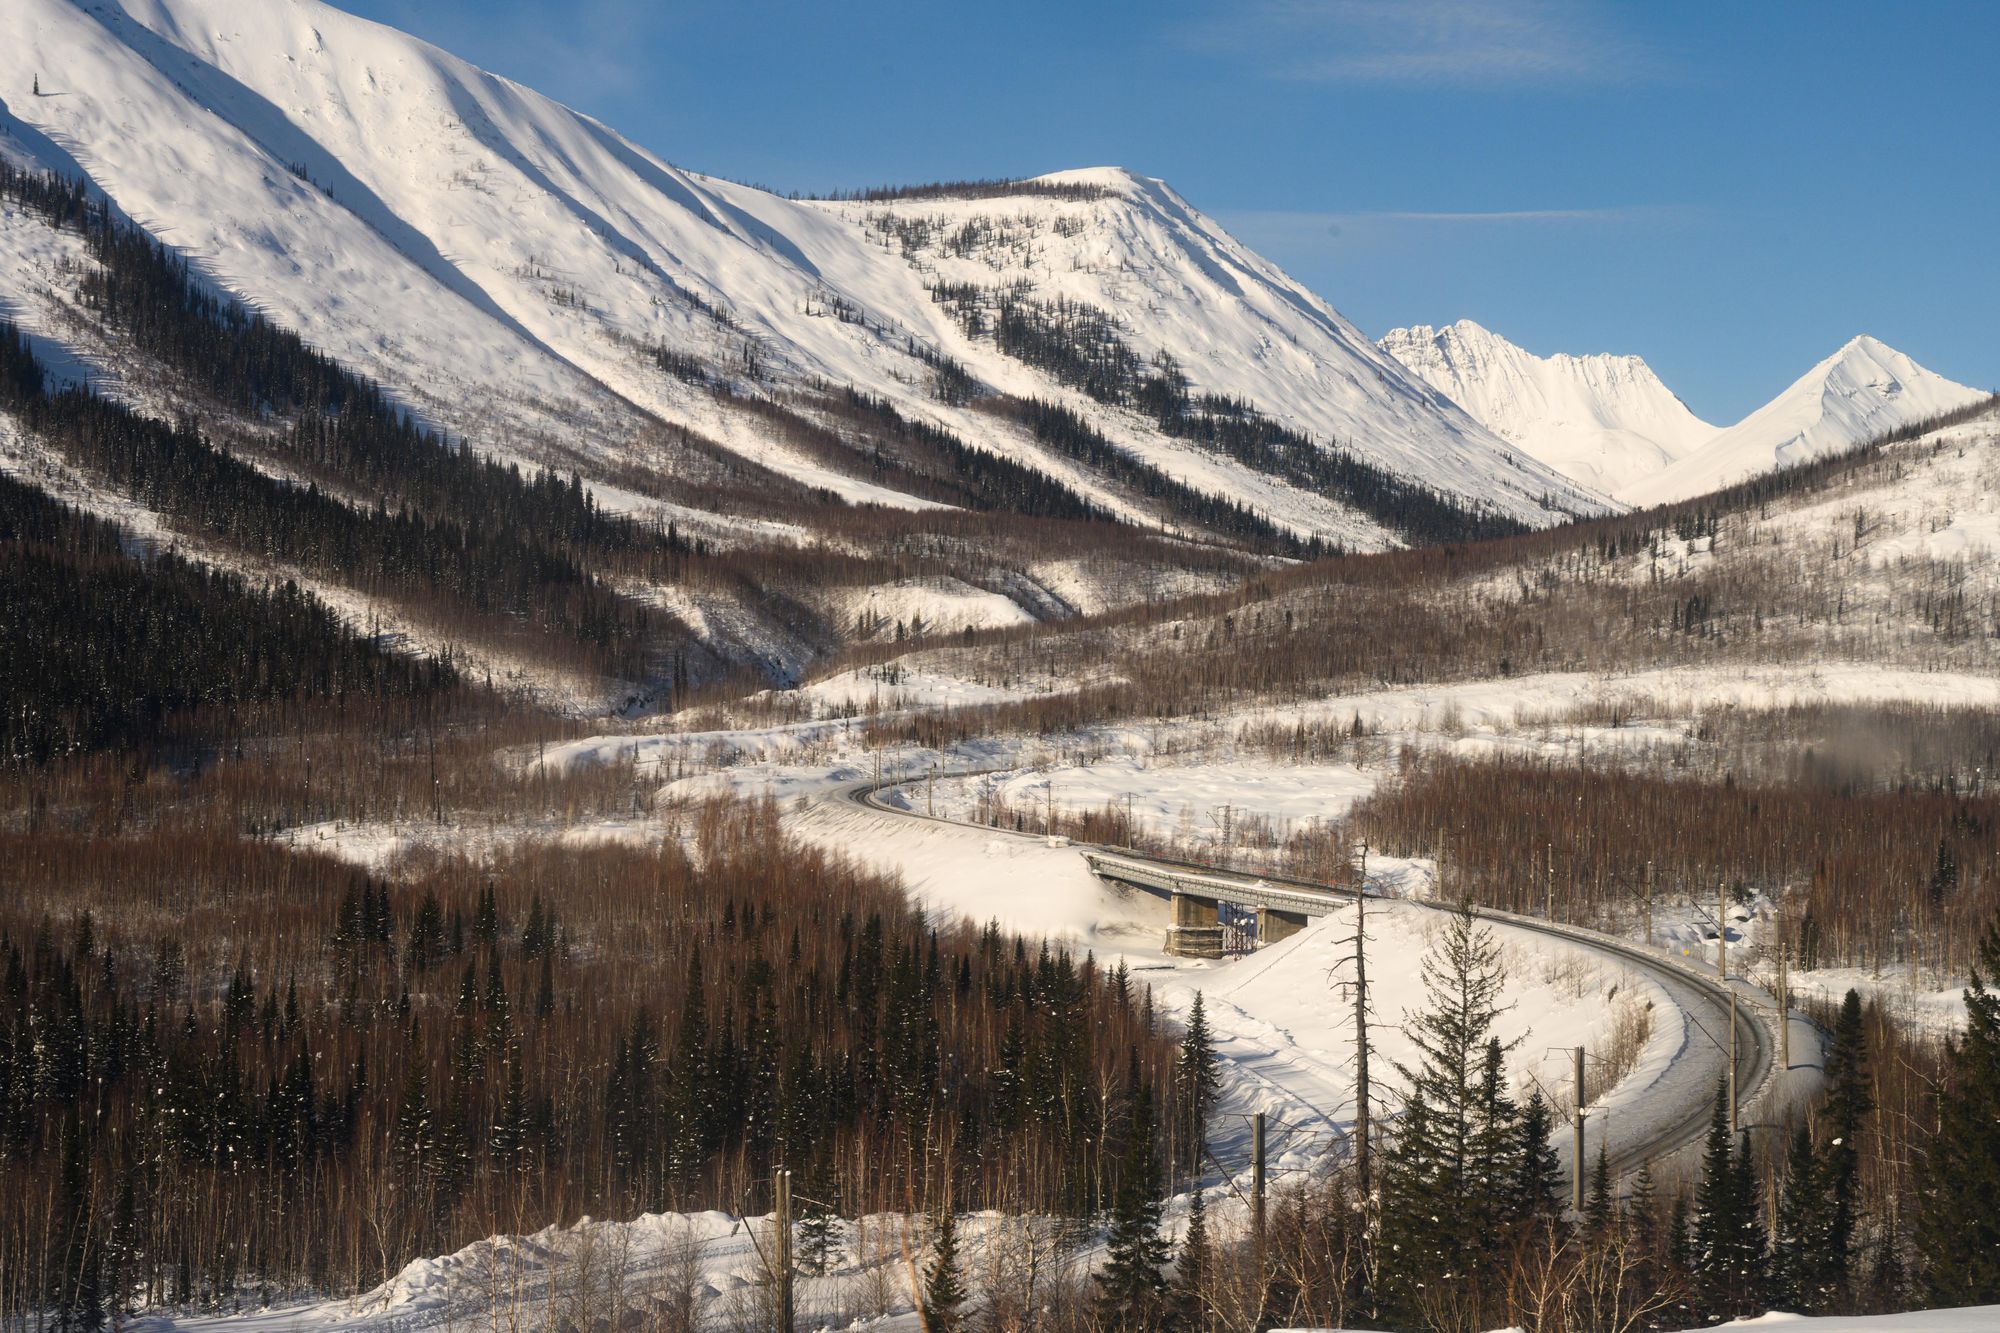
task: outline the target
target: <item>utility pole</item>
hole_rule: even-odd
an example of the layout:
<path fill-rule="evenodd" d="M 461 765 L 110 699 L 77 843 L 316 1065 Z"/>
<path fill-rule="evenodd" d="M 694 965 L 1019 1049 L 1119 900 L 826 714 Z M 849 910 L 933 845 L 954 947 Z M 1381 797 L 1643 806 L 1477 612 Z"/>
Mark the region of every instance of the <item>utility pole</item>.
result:
<path fill-rule="evenodd" d="M 1649 859 L 1645 864 L 1643 886 L 1644 942 L 1649 949 L 1653 945 L 1653 862 Z"/>
<path fill-rule="evenodd" d="M 1267 1158 L 1266 1153 L 1266 1114 L 1258 1111 L 1253 1118 L 1252 1211 L 1253 1245 L 1260 1267 L 1265 1243 Z"/>
<path fill-rule="evenodd" d="M 1719 880 L 1717 895 L 1718 908 L 1717 919 L 1718 924 L 1717 943 L 1718 955 L 1717 962 L 1719 978 L 1726 983 L 1728 978 L 1726 958 L 1726 890 L 1723 883 Z"/>
<path fill-rule="evenodd" d="M 1364 840 L 1359 846 L 1359 866 L 1355 889 L 1356 922 L 1355 935 L 1355 1014 L 1357 1109 L 1355 1124 L 1355 1154 L 1357 1181 L 1364 1207 L 1371 1196 L 1372 1180 L 1370 1106 L 1369 1045 L 1367 1019 L 1367 983 L 1365 965 L 1365 873 L 1367 845 Z"/>
<path fill-rule="evenodd" d="M 1738 1049 L 1737 996 L 1732 986 L 1729 990 L 1730 1007 L 1729 1014 L 1729 1053 L 1728 1088 L 1729 1131 L 1733 1142 L 1738 1130 L 1738 1088 L 1737 1077 Z"/>
<path fill-rule="evenodd" d="M 1574 1130 L 1573 1207 L 1580 1218 L 1583 1214 L 1586 1202 L 1585 1109 L 1585 1079 L 1586 1047 L 1579 1045 L 1574 1053 L 1575 1101 Z"/>
<path fill-rule="evenodd" d="M 791 1170 L 781 1167 L 775 1174 L 775 1211 L 776 1237 L 774 1249 L 778 1295 L 775 1312 L 777 1333 L 792 1333 L 795 1313 L 794 1306 L 792 1245 L 792 1205 Z"/>
<path fill-rule="evenodd" d="M 1779 946 L 1778 963 L 1777 999 L 1779 1011 L 1778 1029 L 1780 1061 L 1780 1068 L 1787 1071 L 1790 1067 L 1789 1050 L 1789 1010 L 1788 941 L 1781 939 Z"/>
<path fill-rule="evenodd" d="M 1554 876 L 1553 867 L 1553 850 L 1552 843 L 1545 847 L 1545 918 L 1553 924 L 1555 918 L 1553 907 Z"/>
<path fill-rule="evenodd" d="M 881 752 L 879 748 L 875 751 L 875 787 L 878 791 L 883 783 L 882 760 Z"/>
<path fill-rule="evenodd" d="M 927 779 L 927 815 L 935 819 L 935 784 L 937 773 L 937 766 L 935 762 L 931 765 Z"/>

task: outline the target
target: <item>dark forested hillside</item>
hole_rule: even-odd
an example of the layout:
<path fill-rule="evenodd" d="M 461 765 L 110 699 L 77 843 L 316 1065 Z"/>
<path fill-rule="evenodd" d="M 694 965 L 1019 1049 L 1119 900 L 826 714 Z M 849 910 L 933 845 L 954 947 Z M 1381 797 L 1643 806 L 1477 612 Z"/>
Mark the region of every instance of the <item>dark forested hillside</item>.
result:
<path fill-rule="evenodd" d="M 406 508 L 357 509 L 317 489 L 276 479 L 223 451 L 189 426 L 169 426 L 75 386 L 47 394 L 30 351 L 11 325 L 0 325 L 0 407 L 67 458 L 180 525 L 254 559 L 277 557 L 363 590 L 402 593 L 443 609 L 465 606 L 490 617 L 521 617 L 542 634 L 562 634 L 607 671 L 641 679 L 649 667 L 651 617 L 644 609 L 624 601 L 563 552 L 527 531 L 485 523 L 468 524 Z M 543 491 L 574 507 L 582 497 L 556 482 Z"/>
<path fill-rule="evenodd" d="M 358 636 L 322 604 L 290 583 L 263 587 L 163 552 L 135 558 L 115 527 L 56 503 L 40 492 L 0 473 L 0 701 L 0 761 L 38 763 L 78 750 L 145 745 L 163 736 L 178 720 L 281 700 L 423 696 L 451 688 L 456 676 L 448 662 L 399 657 Z"/>

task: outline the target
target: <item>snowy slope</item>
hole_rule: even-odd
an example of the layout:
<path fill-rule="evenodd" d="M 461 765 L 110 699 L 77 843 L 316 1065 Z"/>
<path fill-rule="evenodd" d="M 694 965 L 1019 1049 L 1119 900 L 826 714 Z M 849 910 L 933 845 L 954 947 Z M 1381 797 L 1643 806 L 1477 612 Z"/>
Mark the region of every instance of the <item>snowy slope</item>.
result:
<path fill-rule="evenodd" d="M 1332 307 L 1231 237 L 1163 182 L 1115 166 L 1051 173 L 1032 183 L 1101 190 L 1103 197 L 1072 200 L 1038 195 L 967 199 L 914 198 L 821 205 L 861 226 L 932 285 L 949 283 L 1016 290 L 1040 301 L 1069 300 L 1113 315 L 1143 360 L 1165 351 L 1176 359 L 1195 391 L 1239 398 L 1291 427 L 1448 493 L 1492 501 L 1503 511 L 1532 522 L 1548 522 L 1540 496 L 1577 511 L 1596 511 L 1600 501 L 1531 459 L 1509 459 L 1504 444 L 1382 352 Z M 962 358 L 1004 383 L 1020 378 L 948 323 L 939 330 Z M 911 226 L 928 227 L 928 237 L 912 238 Z"/>
<path fill-rule="evenodd" d="M 1536 356 L 1468 319 L 1445 327 L 1416 326 L 1392 331 L 1379 341 L 1381 348 L 1484 425 L 1532 457 L 1591 487 L 1612 494 L 1666 467 L 1714 438 L 1719 429 L 1697 418 L 1639 356 L 1606 354 Z"/>
<path fill-rule="evenodd" d="M 1619 489 L 1617 497 L 1634 507 L 1662 503 L 1703 494 L 1773 468 L 1808 461 L 1858 444 L 1886 432 L 1966 405 L 1984 396 L 1981 392 L 1947 380 L 1871 337 L 1858 336 L 1809 371 L 1774 400 L 1665 470 Z"/>
<path fill-rule="evenodd" d="M 634 462 L 671 473 L 697 464 L 653 444 L 660 420 L 688 425 L 774 470 L 865 502 L 906 503 L 892 487 L 838 476 L 776 441 L 722 401 L 660 369 L 655 348 L 698 359 L 757 394 L 815 381 L 860 385 L 975 442 L 1059 474 L 1074 471 L 989 414 L 932 403 L 913 342 L 946 351 L 993 389 L 1064 399 L 1060 385 L 969 340 L 930 296 L 924 271 L 876 242 L 852 206 L 806 204 L 676 168 L 592 120 L 406 35 L 309 0 L 10 0 L 0 18 L 0 142 L 9 156 L 88 176 L 127 214 L 191 256 L 208 276 L 362 372 L 389 384 L 441 425 L 535 453 L 560 445 L 607 466 Z M 1238 245 L 1161 184 L 1120 173 L 1085 173 L 1112 186 L 1109 197 L 1076 206 L 1046 198 L 920 206 L 1091 214 L 1079 232 L 1048 248 L 1035 274 L 1117 313 L 1141 351 L 1172 350 L 1203 391 L 1228 393 L 1421 482 L 1536 523 L 1603 503 L 1532 460 L 1510 458 L 1501 442 L 1383 355 L 1324 303 Z M 1371 547 L 1394 541 L 1379 525 L 1337 504 L 1117 419 L 1105 433 L 1198 488 L 1240 496 L 1282 523 Z"/>

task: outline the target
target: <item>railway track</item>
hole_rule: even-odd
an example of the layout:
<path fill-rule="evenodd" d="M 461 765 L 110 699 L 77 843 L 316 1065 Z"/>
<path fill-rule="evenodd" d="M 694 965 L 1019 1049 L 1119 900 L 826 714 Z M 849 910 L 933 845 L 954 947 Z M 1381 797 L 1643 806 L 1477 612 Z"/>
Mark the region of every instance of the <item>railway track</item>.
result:
<path fill-rule="evenodd" d="M 1643 973 L 1659 984 L 1691 1020 L 1682 1055 L 1711 1041 L 1726 1066 L 1731 1018 L 1735 1024 L 1735 1077 L 1739 1109 L 1755 1105 L 1771 1081 L 1775 1065 L 1777 1017 L 1762 992 L 1745 982 L 1723 979 L 1630 942 L 1590 929 L 1479 907 L 1480 917 L 1590 950 Z M 1352 901 L 1352 892 L 1314 883 L 1231 871 L 1099 844 L 1070 843 L 1099 875 L 1155 892 L 1178 878 L 1207 895 L 1251 905 L 1278 905 L 1288 910 L 1322 915 Z M 1613 1141 L 1608 1155 L 1613 1173 L 1630 1173 L 1647 1161 L 1663 1162 L 1705 1138 L 1713 1113 L 1714 1085 L 1682 1078 L 1673 1089 L 1685 1105 L 1651 1108 L 1651 1127 L 1639 1136 Z M 845 798 L 878 812 L 1044 843 L 1047 838 L 919 813 L 877 799 L 882 791 L 912 786 L 914 780 L 905 776 L 853 784 L 842 790 Z M 1012 769 L 987 766 L 936 774 L 940 777 L 965 778 Z M 1395 898 L 1426 910 L 1449 911 L 1447 906 Z M 1242 886 L 1240 896 L 1227 892 L 1232 883 Z M 1131 870 L 1120 874 L 1120 863 L 1129 863 Z M 1369 891 L 1374 899 L 1392 896 Z"/>

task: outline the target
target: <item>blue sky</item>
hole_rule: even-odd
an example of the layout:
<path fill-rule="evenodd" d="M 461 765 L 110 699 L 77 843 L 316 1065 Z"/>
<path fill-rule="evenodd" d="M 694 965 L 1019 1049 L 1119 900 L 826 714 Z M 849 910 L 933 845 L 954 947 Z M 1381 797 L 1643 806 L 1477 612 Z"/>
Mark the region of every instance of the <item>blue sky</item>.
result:
<path fill-rule="evenodd" d="M 1535 352 L 1637 351 L 1703 416 L 1725 424 L 1750 411 L 1855 333 L 1870 332 L 1940 372 L 1981 387 L 2000 386 L 2000 4 L 1549 0 L 1162 0 L 1152 3 L 739 0 L 345 0 L 345 7 L 409 30 L 595 115 L 679 165 L 788 190 L 1025 173 L 1115 163 L 1160 177 L 1376 335 L 1398 324 L 1474 318 Z"/>

